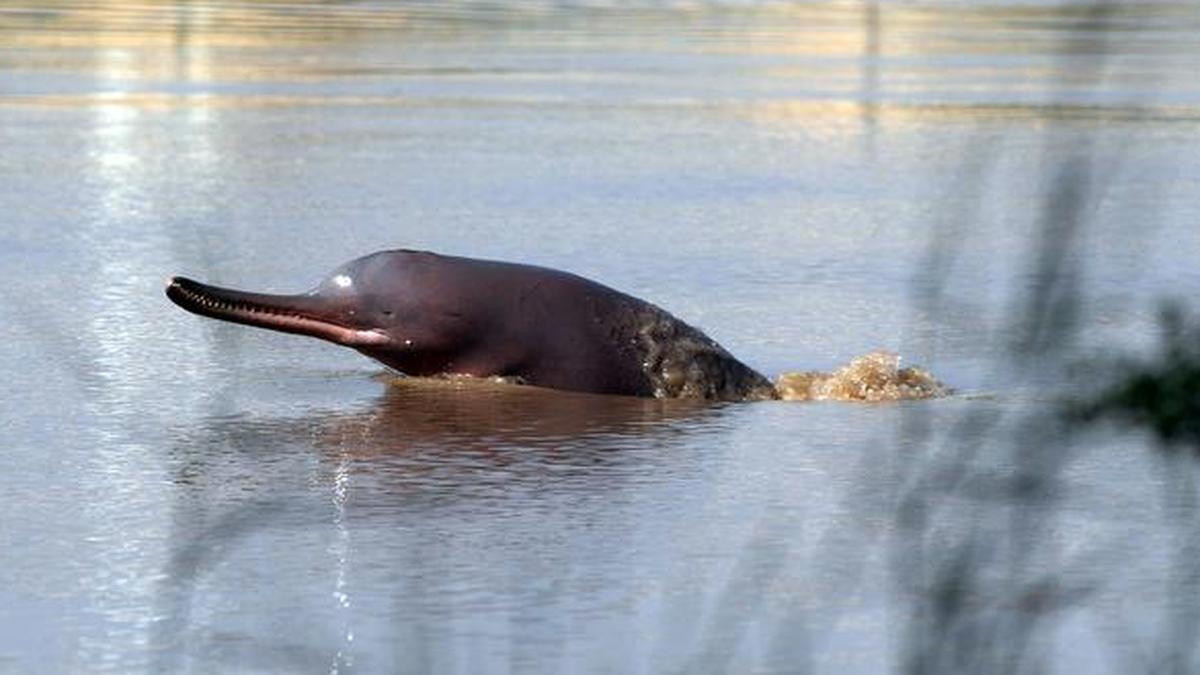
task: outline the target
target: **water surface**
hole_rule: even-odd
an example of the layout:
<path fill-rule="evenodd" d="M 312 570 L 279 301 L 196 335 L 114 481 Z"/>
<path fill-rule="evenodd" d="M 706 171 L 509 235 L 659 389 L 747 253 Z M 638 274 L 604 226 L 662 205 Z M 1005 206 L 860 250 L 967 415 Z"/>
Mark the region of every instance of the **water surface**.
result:
<path fill-rule="evenodd" d="M 70 672 L 880 672 L 913 669 L 981 672 L 1014 654 L 1062 672 L 1128 672 L 1143 654 L 1169 655 L 1172 626 L 1187 626 L 1177 570 L 1195 489 L 1176 484 L 1192 471 L 1132 432 L 1066 434 L 1053 414 L 1077 364 L 1120 349 L 1151 350 L 1161 298 L 1199 298 L 1200 16 L 1190 4 L 1110 5 L 676 4 L 188 3 L 18 2 L 0 5 L 0 369 L 8 378 L 0 500 L 0 670 Z M 373 250 L 401 246 L 563 267 L 653 301 L 706 331 L 763 373 L 831 368 L 874 349 L 895 350 L 959 390 L 954 398 L 889 405 L 767 403 L 707 406 L 506 389 L 397 384 L 359 355 L 314 341 L 207 322 L 170 306 L 161 289 L 170 274 L 278 292 L 305 290 L 341 262 Z M 961 613 L 946 620 L 928 600 L 957 568 L 979 573 Z M 978 634 L 1001 636 L 986 658 L 937 651 Z"/>

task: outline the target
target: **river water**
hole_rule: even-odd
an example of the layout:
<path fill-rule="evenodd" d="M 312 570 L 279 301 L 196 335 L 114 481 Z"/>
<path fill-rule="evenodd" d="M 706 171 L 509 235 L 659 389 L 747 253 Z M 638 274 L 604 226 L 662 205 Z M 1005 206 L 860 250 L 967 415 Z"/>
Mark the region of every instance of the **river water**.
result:
<path fill-rule="evenodd" d="M 1135 431 L 1064 428 L 1056 411 L 1111 355 L 1154 350 L 1159 302 L 1200 296 L 1200 14 L 1191 3 L 1121 4 L 659 3 L 146 2 L 0 2 L 0 371 L 6 374 L 0 494 L 0 672 L 1015 672 L 1126 672 L 1173 664 L 1195 669 L 1194 467 Z M 878 348 L 930 369 L 958 393 L 944 399 L 887 404 L 769 402 L 710 406 L 484 386 L 396 381 L 360 355 L 321 342 L 203 320 L 171 306 L 161 291 L 170 274 L 270 292 L 304 291 L 344 260 L 398 246 L 566 268 L 657 303 L 704 330 L 762 373 L 831 368 Z"/>

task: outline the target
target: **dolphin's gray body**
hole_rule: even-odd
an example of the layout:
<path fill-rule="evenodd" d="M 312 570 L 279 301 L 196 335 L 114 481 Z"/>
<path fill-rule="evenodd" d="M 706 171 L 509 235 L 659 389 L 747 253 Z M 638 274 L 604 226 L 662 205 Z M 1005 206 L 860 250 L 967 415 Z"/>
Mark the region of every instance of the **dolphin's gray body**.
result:
<path fill-rule="evenodd" d="M 311 292 L 295 295 L 267 295 L 214 287 L 176 276 L 165 290 L 170 299 L 188 311 L 218 319 L 316 337 L 353 348 L 407 375 L 422 376 L 449 374 L 512 378 L 530 385 L 598 393 L 667 398 L 734 400 L 775 398 L 772 384 L 699 331 L 654 305 L 573 274 L 534 266 L 455 257 L 398 249 L 375 253 L 344 264 Z"/>

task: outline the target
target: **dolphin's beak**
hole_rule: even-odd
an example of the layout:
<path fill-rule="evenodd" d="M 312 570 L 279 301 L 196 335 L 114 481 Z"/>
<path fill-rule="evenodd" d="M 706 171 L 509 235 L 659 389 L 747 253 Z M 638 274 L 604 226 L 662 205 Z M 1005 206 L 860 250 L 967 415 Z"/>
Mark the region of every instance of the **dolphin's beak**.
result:
<path fill-rule="evenodd" d="M 257 294 L 207 285 L 181 277 L 172 277 L 165 288 L 167 297 L 187 311 L 204 316 L 247 325 L 320 338 L 342 345 L 353 347 L 381 346 L 390 343 L 390 338 L 382 332 L 349 326 L 333 301 L 314 294 L 286 295 Z"/>

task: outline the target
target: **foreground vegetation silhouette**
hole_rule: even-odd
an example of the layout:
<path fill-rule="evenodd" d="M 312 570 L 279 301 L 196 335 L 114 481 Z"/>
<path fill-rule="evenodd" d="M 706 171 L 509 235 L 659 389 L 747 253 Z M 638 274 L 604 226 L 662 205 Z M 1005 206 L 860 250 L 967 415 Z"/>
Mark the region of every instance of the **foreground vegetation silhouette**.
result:
<path fill-rule="evenodd" d="M 1168 449 L 1190 446 L 1192 451 L 1200 455 L 1200 323 L 1179 304 L 1170 304 L 1163 308 L 1161 315 L 1162 342 L 1159 353 L 1151 360 L 1128 359 L 1116 365 L 1117 379 L 1096 398 L 1074 409 L 1074 417 L 1082 421 L 1113 419 L 1133 426 L 1150 428 Z"/>

